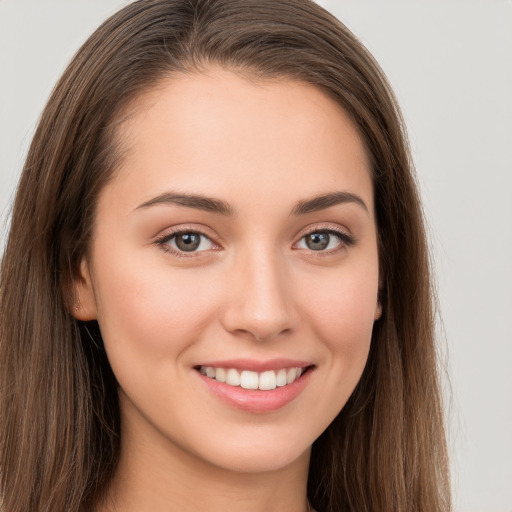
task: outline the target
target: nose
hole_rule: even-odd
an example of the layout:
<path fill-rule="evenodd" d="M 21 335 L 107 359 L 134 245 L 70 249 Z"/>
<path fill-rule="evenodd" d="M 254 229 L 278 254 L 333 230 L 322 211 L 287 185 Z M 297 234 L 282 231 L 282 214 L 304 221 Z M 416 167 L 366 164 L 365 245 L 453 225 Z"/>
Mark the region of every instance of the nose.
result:
<path fill-rule="evenodd" d="M 236 267 L 232 269 L 227 285 L 227 304 L 223 314 L 223 324 L 225 329 L 234 335 L 247 337 L 260 341 L 270 340 L 291 333 L 297 328 L 299 316 L 294 304 L 293 295 L 284 262 L 279 260 L 278 256 L 272 253 L 262 251 L 247 258 L 241 258 Z"/>

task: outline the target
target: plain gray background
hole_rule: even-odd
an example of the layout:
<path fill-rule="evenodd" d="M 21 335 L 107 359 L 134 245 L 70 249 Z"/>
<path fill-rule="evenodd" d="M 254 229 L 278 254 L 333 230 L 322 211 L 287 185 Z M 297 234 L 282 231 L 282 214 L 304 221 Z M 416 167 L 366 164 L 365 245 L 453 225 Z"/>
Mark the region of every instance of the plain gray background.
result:
<path fill-rule="evenodd" d="M 512 512 L 512 119 L 512 2 L 503 0 L 401 0 L 325 0 L 319 2 L 337 16 L 367 45 L 387 74 L 401 103 L 408 126 L 432 240 L 443 321 L 439 323 L 440 345 L 450 379 L 445 381 L 456 510 L 462 512 Z M 0 0 L 0 210 L 2 226 L 7 223 L 13 192 L 37 119 L 53 86 L 75 51 L 100 22 L 127 2 L 119 0 Z"/>

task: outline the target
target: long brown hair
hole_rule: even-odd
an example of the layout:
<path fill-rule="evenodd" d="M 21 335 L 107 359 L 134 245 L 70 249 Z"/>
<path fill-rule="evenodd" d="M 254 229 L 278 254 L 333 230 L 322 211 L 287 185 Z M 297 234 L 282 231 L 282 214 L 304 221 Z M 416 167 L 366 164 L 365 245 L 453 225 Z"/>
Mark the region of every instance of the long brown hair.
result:
<path fill-rule="evenodd" d="M 382 317 L 375 324 L 369 358 L 361 379 L 345 407 L 313 446 L 308 486 L 310 502 L 321 512 L 355 511 L 360 512 L 438 512 L 450 510 L 446 451 L 433 331 L 433 304 L 427 247 L 421 210 L 401 115 L 385 76 L 361 43 L 337 19 L 309 0 L 142 0 L 132 3 L 106 21 L 79 50 L 55 88 L 42 115 L 27 158 L 16 197 L 9 237 L 1 268 L 0 331 L 0 501 L 3 512 L 79 511 L 109 484 L 118 460 L 120 426 L 116 382 L 107 360 L 97 324 L 77 322 L 69 312 L 74 303 L 68 285 L 78 274 L 79 263 L 86 252 L 92 231 L 97 197 L 122 156 L 122 147 L 116 141 L 116 124 L 126 104 L 164 78 L 177 73 L 199 72 L 212 63 L 264 78 L 293 78 L 318 87 L 342 105 L 362 135 L 372 166 L 380 261 Z"/>

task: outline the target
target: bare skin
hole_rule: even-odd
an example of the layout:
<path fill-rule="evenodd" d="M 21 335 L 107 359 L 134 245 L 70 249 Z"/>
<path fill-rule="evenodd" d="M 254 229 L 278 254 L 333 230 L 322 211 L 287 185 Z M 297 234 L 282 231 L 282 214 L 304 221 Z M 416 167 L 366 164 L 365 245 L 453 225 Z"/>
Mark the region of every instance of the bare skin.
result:
<path fill-rule="evenodd" d="M 83 320 L 98 319 L 111 366 L 118 380 L 122 421 L 120 465 L 99 511 L 174 512 L 242 510 L 246 512 L 307 512 L 306 487 L 311 445 L 345 405 L 361 375 L 368 357 L 373 323 L 381 314 L 377 298 L 379 275 L 372 184 L 364 146 L 350 119 L 336 103 L 311 86 L 286 80 L 256 83 L 231 72 L 212 67 L 208 73 L 174 77 L 138 99 L 131 117 L 123 124 L 121 136 L 128 148 L 120 169 L 100 194 L 90 256 L 82 261 L 82 275 L 74 285 L 81 305 L 75 316 Z M 204 374 L 231 365 L 240 373 L 256 368 L 259 376 L 270 365 L 277 378 L 280 370 L 301 367 L 293 381 L 269 391 L 249 391 Z"/>

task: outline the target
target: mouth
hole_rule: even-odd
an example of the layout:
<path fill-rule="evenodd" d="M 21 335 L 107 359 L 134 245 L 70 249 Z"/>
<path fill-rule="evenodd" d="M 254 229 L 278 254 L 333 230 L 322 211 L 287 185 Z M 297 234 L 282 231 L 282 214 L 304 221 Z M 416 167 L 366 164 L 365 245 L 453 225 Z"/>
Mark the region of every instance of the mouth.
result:
<path fill-rule="evenodd" d="M 234 387 L 240 387 L 247 390 L 257 390 L 268 391 L 287 386 L 291 384 L 301 377 L 305 373 L 311 370 L 313 366 L 280 368 L 273 370 L 268 370 L 260 372 L 240 369 L 210 366 L 203 366 L 195 367 L 202 375 L 221 383 Z"/>
<path fill-rule="evenodd" d="M 236 360 L 229 362 L 203 364 L 194 367 L 195 372 L 208 390 L 225 404 L 243 411 L 253 413 L 268 413 L 279 410 L 297 398 L 307 385 L 316 367 L 314 364 L 295 361 L 285 360 L 263 363 Z"/>

